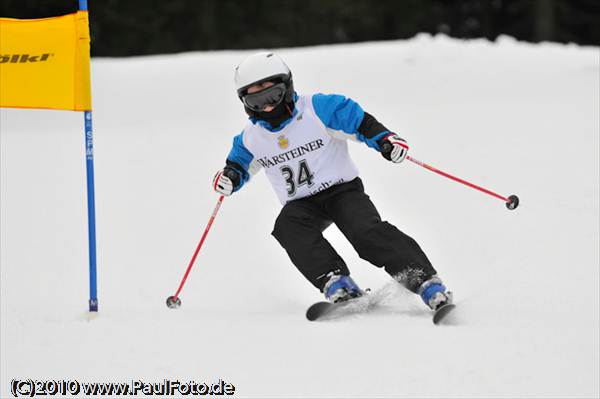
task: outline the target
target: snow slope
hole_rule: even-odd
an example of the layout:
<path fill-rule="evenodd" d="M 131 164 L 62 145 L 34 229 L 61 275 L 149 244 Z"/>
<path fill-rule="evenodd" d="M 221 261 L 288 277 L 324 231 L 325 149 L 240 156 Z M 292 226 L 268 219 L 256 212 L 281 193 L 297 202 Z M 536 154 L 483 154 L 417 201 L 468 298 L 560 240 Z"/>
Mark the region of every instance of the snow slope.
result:
<path fill-rule="evenodd" d="M 293 70 L 296 88 L 302 92 L 338 92 L 354 98 L 386 125 L 408 138 L 413 157 L 507 195 L 518 194 L 523 204 L 509 212 L 501 202 L 410 164 L 392 165 L 364 145 L 352 144 L 351 150 L 369 194 L 384 218 L 418 240 L 454 294 L 458 307 L 450 325 L 435 327 L 420 300 L 391 282 L 384 272 L 361 260 L 334 226 L 325 234 L 348 263 L 359 285 L 372 288 L 379 306 L 370 313 L 313 324 L 304 319 L 305 307 L 322 297 L 296 271 L 270 233 L 280 205 L 262 173 L 240 192 L 225 200 L 181 296 L 183 304 L 179 311 L 168 310 L 163 301 L 175 291 L 218 198 L 209 185 L 246 120 L 232 83 L 233 67 L 249 53 L 228 51 L 123 59 L 94 59 L 93 78 L 100 313 L 94 319 L 87 318 L 87 246 L 83 118 L 79 113 L 1 109 L 1 287 L 1 330 L 0 397 L 9 397 L 12 378 L 63 379 L 124 382 L 135 378 L 154 383 L 168 377 L 210 382 L 221 378 L 235 385 L 238 397 L 599 397 L 599 213 L 600 51 L 596 47 L 550 44 L 531 45 L 502 37 L 498 42 L 464 41 L 421 35 L 412 40 L 279 50 Z"/>

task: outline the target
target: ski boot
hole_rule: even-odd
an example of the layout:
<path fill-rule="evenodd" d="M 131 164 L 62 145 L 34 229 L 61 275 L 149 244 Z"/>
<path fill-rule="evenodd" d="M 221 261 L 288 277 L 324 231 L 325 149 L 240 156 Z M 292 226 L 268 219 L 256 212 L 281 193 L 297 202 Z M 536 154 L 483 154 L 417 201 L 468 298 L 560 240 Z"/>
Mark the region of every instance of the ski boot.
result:
<path fill-rule="evenodd" d="M 452 292 L 446 291 L 446 287 L 442 283 L 441 279 L 437 277 L 433 277 L 421 284 L 417 292 L 417 294 L 421 297 L 425 304 L 435 311 L 447 304 L 452 304 L 453 297 L 452 296 Z"/>
<path fill-rule="evenodd" d="M 343 302 L 363 295 L 363 292 L 355 283 L 350 276 L 340 275 L 329 273 L 327 277 L 329 278 L 323 289 L 323 292 L 328 300 L 333 303 Z"/>

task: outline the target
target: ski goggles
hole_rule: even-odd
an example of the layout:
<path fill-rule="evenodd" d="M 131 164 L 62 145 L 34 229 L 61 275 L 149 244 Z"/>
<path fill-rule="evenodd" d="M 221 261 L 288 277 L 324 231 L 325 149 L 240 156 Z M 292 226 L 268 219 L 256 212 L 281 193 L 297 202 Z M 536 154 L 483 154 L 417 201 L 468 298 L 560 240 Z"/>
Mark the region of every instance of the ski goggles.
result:
<path fill-rule="evenodd" d="M 244 95 L 242 98 L 242 102 L 250 109 L 257 112 L 263 111 L 266 106 L 278 106 L 283 100 L 287 90 L 285 83 L 279 83 L 258 92 Z"/>

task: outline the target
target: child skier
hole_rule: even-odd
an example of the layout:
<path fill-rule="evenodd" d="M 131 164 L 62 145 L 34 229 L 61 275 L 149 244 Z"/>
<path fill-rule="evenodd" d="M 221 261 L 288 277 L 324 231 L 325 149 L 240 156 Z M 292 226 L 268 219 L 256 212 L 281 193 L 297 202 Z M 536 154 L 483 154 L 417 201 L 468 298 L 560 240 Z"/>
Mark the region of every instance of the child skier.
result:
<path fill-rule="evenodd" d="M 361 257 L 376 266 L 382 267 L 395 279 L 420 297 L 433 311 L 452 300 L 451 293 L 447 291 L 430 262 L 415 240 L 382 219 L 366 193 L 356 167 L 350 158 L 347 146 L 347 139 L 357 140 L 380 152 L 385 159 L 398 164 L 405 159 L 409 147 L 406 141 L 389 130 L 352 100 L 340 95 L 298 95 L 294 90 L 291 71 L 281 58 L 271 52 L 259 52 L 247 58 L 235 70 L 235 82 L 238 95 L 250 119 L 241 133 L 234 138 L 232 148 L 226 160 L 226 166 L 216 174 L 213 180 L 213 189 L 227 197 L 239 189 L 262 167 L 283 206 L 276 221 L 272 234 L 287 252 L 291 260 L 301 273 L 332 302 L 344 301 L 364 294 L 351 277 L 347 265 L 321 233 L 334 222 Z"/>

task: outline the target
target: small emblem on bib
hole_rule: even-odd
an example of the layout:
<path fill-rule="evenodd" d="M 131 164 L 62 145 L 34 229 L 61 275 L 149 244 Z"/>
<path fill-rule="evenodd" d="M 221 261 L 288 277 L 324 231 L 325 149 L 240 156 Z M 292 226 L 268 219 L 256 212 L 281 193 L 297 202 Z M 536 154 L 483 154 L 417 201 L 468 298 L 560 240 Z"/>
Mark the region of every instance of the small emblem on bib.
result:
<path fill-rule="evenodd" d="M 289 147 L 289 143 L 288 139 L 283 135 L 279 135 L 281 136 L 278 136 L 278 141 L 279 147 L 283 149 L 287 149 Z"/>

